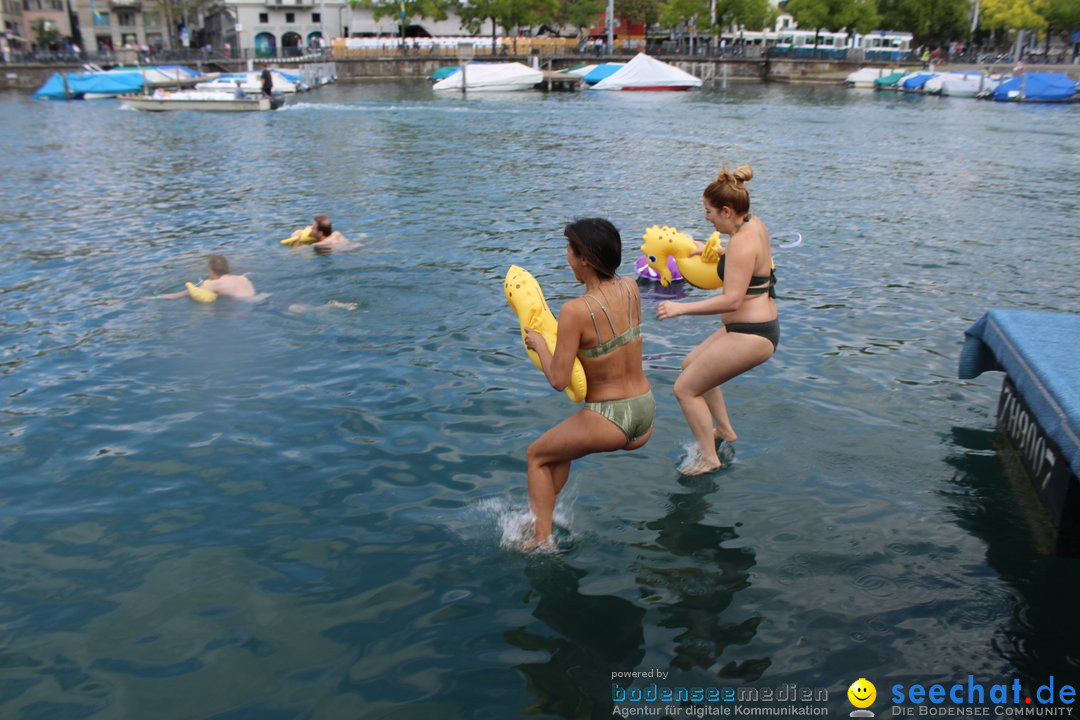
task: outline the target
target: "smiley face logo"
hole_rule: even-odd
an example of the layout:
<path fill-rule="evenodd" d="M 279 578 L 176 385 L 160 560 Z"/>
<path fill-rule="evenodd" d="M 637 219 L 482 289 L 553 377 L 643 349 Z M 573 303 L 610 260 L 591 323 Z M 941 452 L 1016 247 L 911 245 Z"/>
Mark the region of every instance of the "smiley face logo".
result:
<path fill-rule="evenodd" d="M 866 708 L 873 704 L 876 698 L 876 689 L 874 685 L 864 678 L 859 678 L 856 682 L 852 683 L 847 692 L 848 698 L 852 705 L 858 708 Z"/>

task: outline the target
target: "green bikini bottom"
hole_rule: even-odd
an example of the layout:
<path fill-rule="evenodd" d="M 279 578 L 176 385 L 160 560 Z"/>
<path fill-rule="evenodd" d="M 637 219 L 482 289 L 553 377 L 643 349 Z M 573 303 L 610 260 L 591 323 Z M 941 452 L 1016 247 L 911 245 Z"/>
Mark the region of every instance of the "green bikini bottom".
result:
<path fill-rule="evenodd" d="M 652 427 L 655 419 L 655 401 L 651 390 L 644 394 L 633 398 L 595 402 L 586 402 L 583 408 L 596 412 L 609 420 L 621 429 L 627 437 L 628 441 L 632 442 L 646 435 Z"/>

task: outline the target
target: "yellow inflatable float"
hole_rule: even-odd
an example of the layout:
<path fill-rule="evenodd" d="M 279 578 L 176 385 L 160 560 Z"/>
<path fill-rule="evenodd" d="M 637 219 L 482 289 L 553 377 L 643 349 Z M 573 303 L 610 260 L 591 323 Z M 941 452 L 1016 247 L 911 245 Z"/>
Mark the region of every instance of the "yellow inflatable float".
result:
<path fill-rule="evenodd" d="M 186 287 L 190 297 L 198 302 L 207 303 L 217 300 L 218 294 L 212 291 L 200 287 L 190 282 L 186 282 Z"/>
<path fill-rule="evenodd" d="M 295 247 L 302 245 L 306 245 L 314 243 L 318 240 L 315 236 L 311 226 L 296 230 L 290 237 L 280 241 L 280 244 Z"/>
<path fill-rule="evenodd" d="M 684 278 L 696 287 L 712 290 L 721 288 L 723 284 L 717 273 L 717 266 L 722 249 L 719 232 L 714 232 L 709 238 L 702 253 L 698 255 L 691 255 L 698 246 L 691 236 L 679 231 L 675 227 L 654 225 L 646 229 L 641 249 L 650 268 L 660 275 L 660 281 L 663 286 L 668 286 L 673 279 L 668 264 L 668 257 L 674 258 L 677 267 Z"/>
<path fill-rule="evenodd" d="M 508 270 L 504 282 L 504 293 L 509 304 L 518 316 L 520 324 L 523 344 L 526 336 L 526 329 L 534 329 L 543 336 L 550 352 L 554 353 L 557 337 L 557 321 L 547 304 L 538 282 L 528 271 L 513 264 Z M 570 381 L 565 391 L 569 398 L 576 404 L 584 401 L 586 394 L 586 380 L 584 370 L 579 360 L 575 359 Z M 537 368 L 542 369 L 539 356 L 533 350 L 528 350 L 528 355 Z"/>

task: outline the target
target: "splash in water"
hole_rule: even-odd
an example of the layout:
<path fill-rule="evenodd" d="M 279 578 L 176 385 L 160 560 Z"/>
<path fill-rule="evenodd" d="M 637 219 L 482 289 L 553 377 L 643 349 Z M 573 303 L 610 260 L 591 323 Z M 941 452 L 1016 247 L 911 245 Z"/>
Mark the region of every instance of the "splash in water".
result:
<path fill-rule="evenodd" d="M 533 516 L 527 505 L 523 506 L 517 505 L 504 498 L 489 498 L 479 502 L 476 506 L 478 510 L 494 519 L 499 538 L 499 546 L 504 549 L 535 553 L 556 553 L 571 541 L 572 512 L 568 508 L 568 498 L 559 498 L 563 501 L 556 509 L 553 519 L 553 530 L 552 537 L 547 543 L 535 544 L 533 538 Z"/>

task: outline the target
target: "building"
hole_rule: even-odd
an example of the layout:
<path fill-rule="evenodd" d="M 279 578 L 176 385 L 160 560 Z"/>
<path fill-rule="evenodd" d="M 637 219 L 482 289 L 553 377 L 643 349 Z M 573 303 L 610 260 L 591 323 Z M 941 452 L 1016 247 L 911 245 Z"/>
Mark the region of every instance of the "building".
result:
<path fill-rule="evenodd" d="M 396 36 L 400 34 L 400 20 L 396 17 L 386 17 L 376 20 L 372 10 L 363 8 L 351 9 L 344 0 L 227 0 L 207 17 L 205 26 L 207 42 L 217 49 L 223 49 L 227 43 L 232 52 L 238 48 L 253 49 L 256 56 L 268 57 L 303 53 L 306 49 L 329 46 L 330 38 L 356 36 Z M 408 18 L 410 32 L 434 35 L 464 35 L 457 17 L 452 15 L 445 21 L 434 21 L 423 18 Z"/>
<path fill-rule="evenodd" d="M 4 62 L 8 62 L 12 51 L 20 51 L 28 47 L 25 36 L 22 0 L 2 0 L 0 16 L 3 23 L 3 32 L 0 36 L 0 48 Z"/>

